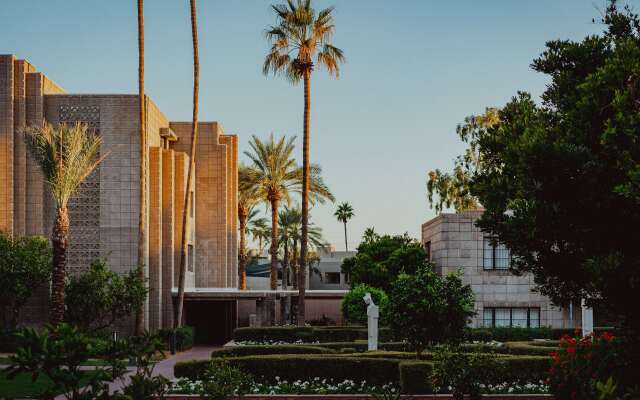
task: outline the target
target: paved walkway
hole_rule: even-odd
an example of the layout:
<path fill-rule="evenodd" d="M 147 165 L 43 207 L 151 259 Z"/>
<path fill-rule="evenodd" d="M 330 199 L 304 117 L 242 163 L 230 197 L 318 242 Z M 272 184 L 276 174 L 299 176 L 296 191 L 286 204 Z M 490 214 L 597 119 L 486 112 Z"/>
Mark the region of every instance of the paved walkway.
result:
<path fill-rule="evenodd" d="M 175 364 L 182 361 L 199 360 L 205 360 L 210 358 L 212 351 L 219 347 L 207 346 L 197 346 L 187 351 L 178 353 L 174 355 L 167 353 L 165 354 L 166 358 L 155 365 L 154 372 L 154 376 L 161 375 L 168 379 L 173 380 L 175 377 L 173 372 Z M 135 372 L 135 368 L 131 367 L 129 372 L 121 379 L 114 381 L 109 384 L 109 389 L 111 393 L 121 389 L 125 385 L 129 383 L 129 375 Z M 64 395 L 60 395 L 55 398 L 55 400 L 64 400 L 66 399 Z"/>

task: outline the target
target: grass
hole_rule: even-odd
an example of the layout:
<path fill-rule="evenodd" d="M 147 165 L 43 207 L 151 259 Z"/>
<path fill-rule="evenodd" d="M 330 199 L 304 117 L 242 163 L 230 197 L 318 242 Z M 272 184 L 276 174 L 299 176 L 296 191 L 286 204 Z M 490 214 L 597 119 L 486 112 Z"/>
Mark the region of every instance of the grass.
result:
<path fill-rule="evenodd" d="M 34 398 L 52 385 L 52 381 L 48 377 L 41 375 L 33 382 L 31 378 L 31 374 L 27 373 L 18 374 L 14 379 L 8 379 L 4 371 L 0 369 L 0 399 L 12 399 L 16 398 L 20 399 L 29 398 Z M 81 381 L 88 382 L 88 376 Z"/>

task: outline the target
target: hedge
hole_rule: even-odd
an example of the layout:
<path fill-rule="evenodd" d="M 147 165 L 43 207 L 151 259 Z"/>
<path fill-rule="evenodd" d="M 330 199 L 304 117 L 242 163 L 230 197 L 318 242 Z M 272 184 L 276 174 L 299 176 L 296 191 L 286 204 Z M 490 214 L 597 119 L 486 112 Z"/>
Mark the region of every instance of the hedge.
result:
<path fill-rule="evenodd" d="M 399 364 L 399 375 L 401 391 L 406 394 L 428 394 L 433 392 L 433 389 L 430 378 L 434 367 L 434 363 L 427 361 L 404 361 Z"/>
<path fill-rule="evenodd" d="M 380 351 L 372 351 L 355 353 L 347 354 L 340 354 L 337 356 L 344 357 L 367 358 L 382 358 L 404 360 L 416 360 L 416 352 L 389 351 Z M 431 353 L 422 353 L 419 360 L 432 360 L 433 354 Z"/>
<path fill-rule="evenodd" d="M 360 326 L 346 326 L 344 327 L 251 327 L 237 328 L 234 332 L 234 340 L 239 341 L 252 341 L 256 342 L 279 341 L 293 343 L 300 341 L 309 343 L 318 342 L 322 343 L 329 342 L 350 342 L 367 339 L 367 328 Z M 387 341 L 391 340 L 392 334 L 390 328 L 382 327 L 379 332 L 379 337 L 381 341 Z"/>
<path fill-rule="evenodd" d="M 544 327 L 538 328 L 522 328 L 500 327 L 494 328 L 465 328 L 465 340 L 470 341 L 477 341 L 488 342 L 493 340 L 502 342 L 509 341 L 527 341 L 535 339 L 553 339 L 553 332 L 551 328 Z"/>
<path fill-rule="evenodd" d="M 505 381 L 520 382 L 535 382 L 546 379 L 550 368 L 552 364 L 552 359 L 547 356 L 520 356 L 515 355 L 498 359 L 504 368 L 501 372 L 501 376 L 493 383 L 500 383 Z"/>
<path fill-rule="evenodd" d="M 461 344 L 461 350 L 468 352 L 493 353 L 503 354 L 520 355 L 543 356 L 548 356 L 550 352 L 557 350 L 557 347 L 552 345 L 544 346 L 532 344 L 538 342 L 508 342 L 500 346 L 493 346 L 485 344 Z"/>
<path fill-rule="evenodd" d="M 336 352 L 328 348 L 317 346 L 290 344 L 292 345 L 256 345 L 238 346 L 226 348 L 219 350 L 214 350 L 211 355 L 212 358 L 227 357 L 233 357 L 253 355 L 284 354 L 333 354 Z"/>
<path fill-rule="evenodd" d="M 176 351 L 183 351 L 188 350 L 192 348 L 194 343 L 194 331 L 193 327 L 187 326 L 183 326 L 176 329 Z M 161 329 L 157 331 L 161 338 L 165 343 L 167 349 L 170 349 L 171 343 L 171 337 L 174 329 Z"/>
<path fill-rule="evenodd" d="M 190 360 L 192 361 L 177 362 L 174 366 L 174 376 L 177 378 L 186 378 L 193 381 L 201 379 L 207 367 L 211 362 L 211 360 Z"/>
<path fill-rule="evenodd" d="M 349 349 L 349 352 L 365 352 L 368 348 L 368 344 L 366 340 L 361 340 L 353 342 L 338 342 L 318 343 L 313 345 L 330 349 L 344 353 L 343 349 Z M 405 342 L 384 342 L 378 344 L 379 350 L 392 351 L 400 351 L 405 352 L 413 350 L 409 344 Z"/>

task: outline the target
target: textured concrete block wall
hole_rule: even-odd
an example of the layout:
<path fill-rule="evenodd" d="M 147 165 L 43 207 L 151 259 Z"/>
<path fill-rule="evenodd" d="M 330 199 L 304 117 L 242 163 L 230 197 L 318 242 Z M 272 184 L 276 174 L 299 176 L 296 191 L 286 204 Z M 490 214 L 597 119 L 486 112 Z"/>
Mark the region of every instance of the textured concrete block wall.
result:
<path fill-rule="evenodd" d="M 0 55 L 0 201 L 3 205 L 0 209 L 0 230 L 11 233 L 13 230 L 13 214 L 14 210 L 13 187 L 13 178 L 14 130 L 14 65 L 15 57 L 12 55 Z"/>
<path fill-rule="evenodd" d="M 431 252 L 431 259 L 434 263 L 438 272 L 442 274 L 450 273 L 462 270 L 463 283 L 471 285 L 476 299 L 475 310 L 477 314 L 473 319 L 472 326 L 483 326 L 483 312 L 485 307 L 532 307 L 540 309 L 540 324 L 561 328 L 566 326 L 566 320 L 561 308 L 553 306 L 548 298 L 534 291 L 535 285 L 532 275 L 527 274 L 516 276 L 507 270 L 484 270 L 483 265 L 483 233 L 474 223 L 481 215 L 483 211 L 470 211 L 457 214 L 442 214 L 422 225 L 422 244 L 430 242 Z"/>
<path fill-rule="evenodd" d="M 162 162 L 162 266 L 162 327 L 169 328 L 173 326 L 174 314 L 172 294 L 172 288 L 178 284 L 174 280 L 175 256 L 175 204 L 176 200 L 175 191 L 175 151 L 168 149 L 163 149 L 161 158 Z"/>
<path fill-rule="evenodd" d="M 149 186 L 149 229 L 148 233 L 149 241 L 149 261 L 148 265 L 149 275 L 149 294 L 148 298 L 149 308 L 149 313 L 148 317 L 149 323 L 149 329 L 158 329 L 162 327 L 162 292 L 163 288 L 162 281 L 162 264 L 163 260 L 162 255 L 163 251 L 162 244 L 162 169 L 162 149 L 158 147 L 151 147 L 149 150 L 149 173 L 150 177 Z"/>

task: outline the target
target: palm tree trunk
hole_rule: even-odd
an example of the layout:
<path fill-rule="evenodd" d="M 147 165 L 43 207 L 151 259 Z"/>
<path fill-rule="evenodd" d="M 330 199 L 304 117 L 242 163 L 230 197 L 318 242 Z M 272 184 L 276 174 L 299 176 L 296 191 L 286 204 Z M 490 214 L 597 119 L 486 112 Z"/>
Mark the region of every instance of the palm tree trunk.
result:
<path fill-rule="evenodd" d="M 139 61 L 138 72 L 139 94 L 139 124 L 140 146 L 140 166 L 139 173 L 140 179 L 139 194 L 140 210 L 139 208 L 138 239 L 138 251 L 137 255 L 138 273 L 141 280 L 145 283 L 146 247 L 146 206 L 147 202 L 146 189 L 147 155 L 146 116 L 144 88 L 144 27 L 143 0 L 138 0 L 138 55 Z M 145 326 L 144 315 L 145 304 L 143 303 L 136 312 L 135 335 L 142 335 Z"/>
<path fill-rule="evenodd" d="M 284 244 L 282 268 L 283 270 L 282 285 L 283 289 L 286 289 L 288 285 L 288 275 L 289 259 L 289 255 L 288 238 L 286 234 L 283 236 L 284 240 Z"/>
<path fill-rule="evenodd" d="M 292 256 L 291 265 L 293 273 L 294 278 L 292 284 L 293 282 L 293 286 L 294 290 L 298 288 L 298 255 L 298 250 L 297 239 L 294 239 L 293 242 Z"/>
<path fill-rule="evenodd" d="M 52 285 L 50 312 L 50 323 L 55 326 L 64 321 L 65 295 L 66 257 L 68 243 L 69 227 L 69 221 L 68 208 L 65 206 L 56 209 L 56 219 L 54 225 L 52 238 L 53 250 L 53 262 Z"/>
<path fill-rule="evenodd" d="M 345 251 L 348 252 L 347 232 L 347 224 L 345 220 L 344 222 L 344 226 L 345 244 Z"/>
<path fill-rule="evenodd" d="M 308 68 L 304 73 L 304 111 L 303 134 L 303 166 L 302 199 L 302 228 L 301 237 L 300 264 L 298 272 L 298 288 L 299 292 L 297 316 L 297 322 L 298 326 L 304 326 L 305 322 L 305 298 L 306 284 L 305 273 L 307 261 L 308 222 L 309 206 L 308 202 L 309 190 L 309 162 L 310 118 L 310 76 L 311 72 Z"/>
<path fill-rule="evenodd" d="M 182 323 L 184 300 L 184 296 L 187 262 L 187 257 L 189 237 L 191 230 L 191 199 L 192 193 L 191 188 L 194 177 L 195 169 L 195 161 L 198 130 L 198 106 L 199 84 L 199 62 L 198 41 L 196 11 L 196 4 L 195 0 L 190 0 L 190 7 L 192 34 L 193 50 L 194 83 L 193 90 L 192 140 L 191 142 L 190 159 L 188 172 L 184 206 L 183 225 L 180 266 L 178 288 L 178 297 L 176 317 L 174 323 L 174 327 L 180 327 Z"/>
<path fill-rule="evenodd" d="M 238 210 L 239 216 L 239 224 L 240 234 L 238 271 L 239 279 L 239 286 L 238 284 L 240 290 L 246 290 L 246 263 L 247 259 L 246 248 L 246 232 L 247 216 L 245 211 L 240 209 Z"/>
<path fill-rule="evenodd" d="M 270 290 L 277 290 L 278 243 L 278 212 L 280 200 L 279 194 L 275 193 L 270 195 L 272 228 L 271 231 L 271 238 L 270 253 L 271 257 L 270 264 Z"/>

